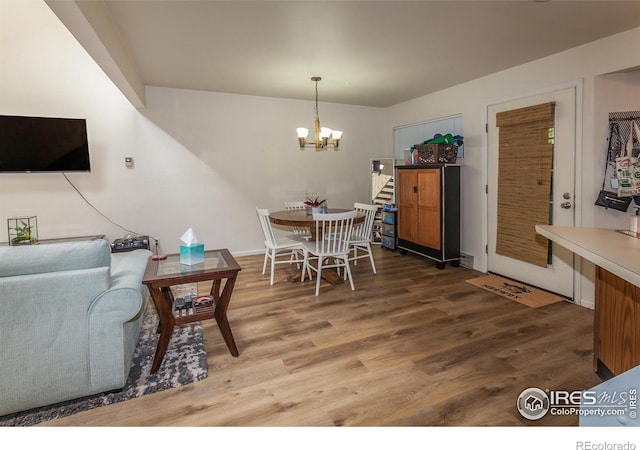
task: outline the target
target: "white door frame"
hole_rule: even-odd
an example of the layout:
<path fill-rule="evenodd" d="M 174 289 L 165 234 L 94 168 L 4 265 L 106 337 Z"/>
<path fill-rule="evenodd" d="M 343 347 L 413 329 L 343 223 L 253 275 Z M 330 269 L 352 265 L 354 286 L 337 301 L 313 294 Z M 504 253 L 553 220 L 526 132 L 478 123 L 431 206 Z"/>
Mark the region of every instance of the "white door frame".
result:
<path fill-rule="evenodd" d="M 575 133 L 574 198 L 573 202 L 574 214 L 574 226 L 582 226 L 583 163 L 583 160 L 583 103 L 584 79 L 577 79 L 533 91 L 529 91 L 517 96 L 505 96 L 483 104 L 483 120 L 485 131 L 483 142 L 483 172 L 482 177 L 484 186 L 488 186 L 489 156 L 489 136 L 487 128 L 489 121 L 488 115 L 490 106 L 535 96 L 569 88 L 575 88 Z M 488 249 L 489 237 L 488 217 L 489 205 L 489 196 L 485 189 L 484 200 L 482 204 L 482 213 L 483 217 L 482 226 L 483 236 L 481 266 L 484 273 L 488 273 L 488 252 L 483 250 Z M 581 258 L 574 256 L 574 292 L 573 299 L 579 305 L 582 298 L 582 286 L 581 282 L 582 262 Z"/>

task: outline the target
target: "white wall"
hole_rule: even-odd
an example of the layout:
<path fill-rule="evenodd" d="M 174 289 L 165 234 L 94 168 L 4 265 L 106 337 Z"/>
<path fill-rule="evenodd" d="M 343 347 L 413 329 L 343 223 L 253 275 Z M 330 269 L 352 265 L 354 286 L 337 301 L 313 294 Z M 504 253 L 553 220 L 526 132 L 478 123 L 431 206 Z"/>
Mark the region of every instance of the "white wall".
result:
<path fill-rule="evenodd" d="M 606 112 L 599 111 L 595 116 L 595 82 L 599 75 L 640 66 L 640 28 L 632 30 L 533 62 L 397 105 L 388 109 L 388 125 L 392 127 L 435 119 L 460 113 L 463 117 L 465 156 L 462 172 L 461 217 L 461 251 L 474 256 L 475 269 L 486 271 L 486 257 L 484 249 L 486 242 L 486 197 L 483 186 L 486 182 L 486 141 L 485 126 L 487 106 L 510 100 L 550 91 L 571 85 L 582 86 L 581 110 L 577 116 L 583 120 L 578 123 L 576 166 L 576 224 L 583 226 L 616 226 L 617 221 L 595 220 L 594 203 L 601 182 L 600 155 L 602 148 L 601 136 L 607 132 Z M 585 268 L 585 276 L 577 285 L 577 301 L 589 305 L 593 300 L 593 287 L 589 281 L 589 268 Z"/>
<path fill-rule="evenodd" d="M 163 252 L 177 252 L 180 236 L 190 226 L 207 248 L 225 247 L 237 254 L 262 251 L 262 238 L 255 212 L 257 206 L 280 210 L 285 200 L 303 200 L 306 192 L 313 191 L 328 199 L 329 207 L 350 207 L 355 202 L 367 202 L 369 191 L 370 158 L 385 154 L 385 110 L 378 108 L 320 103 L 319 110 L 323 125 L 345 130 L 340 149 L 317 152 L 313 149 L 299 150 L 295 130 L 297 126 L 313 127 L 313 102 L 147 87 L 147 109 L 138 111 L 132 107 L 43 2 L 0 2 L 0 3 L 0 114 L 87 118 L 92 168 L 91 174 L 68 174 L 69 178 L 96 208 L 114 222 L 127 229 L 157 237 Z M 37 215 L 40 238 L 100 233 L 111 239 L 122 236 L 126 231 L 111 223 L 86 204 L 60 174 L 0 174 L 0 224 L 10 217 Z M 135 163 L 133 170 L 125 167 L 124 156 L 133 156 Z"/>

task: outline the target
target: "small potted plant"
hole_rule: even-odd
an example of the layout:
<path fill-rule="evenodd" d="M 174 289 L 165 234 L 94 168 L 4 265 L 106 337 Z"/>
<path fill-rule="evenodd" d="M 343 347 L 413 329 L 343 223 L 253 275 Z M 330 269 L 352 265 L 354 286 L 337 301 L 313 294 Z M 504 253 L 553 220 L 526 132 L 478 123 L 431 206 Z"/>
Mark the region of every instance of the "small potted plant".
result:
<path fill-rule="evenodd" d="M 311 214 L 318 213 L 320 213 L 322 205 L 326 202 L 326 199 L 321 200 L 320 201 L 318 196 L 316 195 L 311 197 L 307 197 L 306 201 L 304 202 L 307 206 L 311 208 Z"/>
<path fill-rule="evenodd" d="M 20 245 L 31 244 L 37 241 L 37 220 L 35 216 L 34 217 L 12 218 L 8 219 L 8 223 L 9 241 L 10 245 Z"/>

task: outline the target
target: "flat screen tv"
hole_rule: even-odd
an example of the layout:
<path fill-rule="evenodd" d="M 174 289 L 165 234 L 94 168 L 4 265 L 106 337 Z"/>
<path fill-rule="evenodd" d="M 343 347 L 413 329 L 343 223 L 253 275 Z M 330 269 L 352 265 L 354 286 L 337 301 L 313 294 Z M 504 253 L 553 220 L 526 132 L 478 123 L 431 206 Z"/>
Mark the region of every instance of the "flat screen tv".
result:
<path fill-rule="evenodd" d="M 86 123 L 86 119 L 13 116 L 0 115 L 0 172 L 90 172 L 90 164 Z"/>

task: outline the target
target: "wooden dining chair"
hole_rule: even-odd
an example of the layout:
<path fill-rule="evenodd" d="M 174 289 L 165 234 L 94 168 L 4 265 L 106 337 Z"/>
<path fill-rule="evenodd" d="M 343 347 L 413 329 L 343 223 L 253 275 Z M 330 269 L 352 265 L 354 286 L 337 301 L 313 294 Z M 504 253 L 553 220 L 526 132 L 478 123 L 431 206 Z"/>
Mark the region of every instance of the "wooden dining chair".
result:
<path fill-rule="evenodd" d="M 342 213 L 326 213 L 314 214 L 316 237 L 316 241 L 304 242 L 304 262 L 301 281 L 305 280 L 305 275 L 310 270 L 316 272 L 316 286 L 315 295 L 318 296 L 321 282 L 322 270 L 329 268 L 344 268 L 345 275 L 349 280 L 352 291 L 355 289 L 349 266 L 349 259 L 350 241 L 353 229 L 353 221 L 357 214 L 356 210 Z M 317 267 L 311 264 L 311 258 L 317 258 Z"/>
<path fill-rule="evenodd" d="M 302 210 L 307 210 L 307 205 L 302 201 L 285 201 L 285 210 L 289 211 Z M 311 235 L 310 231 L 307 227 L 293 226 L 291 231 L 295 234 L 308 240 Z"/>
<path fill-rule="evenodd" d="M 270 272 L 270 284 L 274 285 L 274 278 L 275 264 L 287 263 L 291 264 L 295 262 L 299 269 L 300 265 L 300 258 L 304 258 L 305 250 L 301 241 L 294 238 L 276 235 L 271 225 L 268 209 L 262 209 L 257 206 L 256 210 L 264 237 L 265 254 L 262 274 L 266 274 L 267 261 L 271 259 Z M 282 256 L 289 256 L 288 260 L 277 259 Z M 310 272 L 307 273 L 311 276 Z"/>
<path fill-rule="evenodd" d="M 373 273 L 376 274 L 376 269 L 373 257 L 371 245 L 373 238 L 373 225 L 375 220 L 375 216 L 378 209 L 377 205 L 358 203 L 354 203 L 354 209 L 365 214 L 365 218 L 364 222 L 354 225 L 350 243 L 350 261 L 357 265 L 357 259 L 369 258 Z"/>

